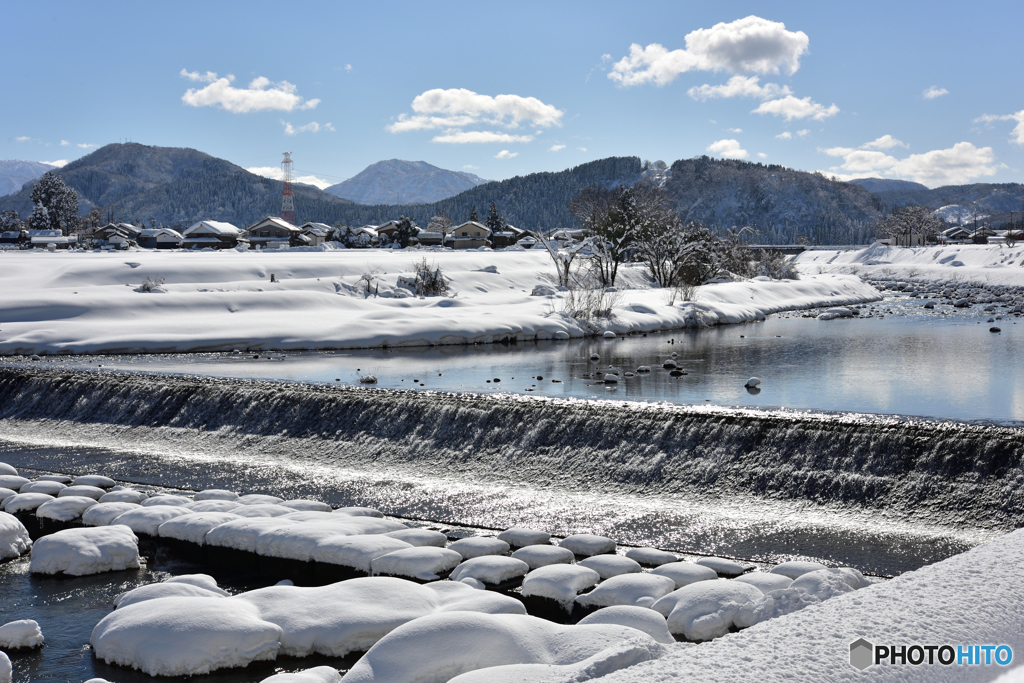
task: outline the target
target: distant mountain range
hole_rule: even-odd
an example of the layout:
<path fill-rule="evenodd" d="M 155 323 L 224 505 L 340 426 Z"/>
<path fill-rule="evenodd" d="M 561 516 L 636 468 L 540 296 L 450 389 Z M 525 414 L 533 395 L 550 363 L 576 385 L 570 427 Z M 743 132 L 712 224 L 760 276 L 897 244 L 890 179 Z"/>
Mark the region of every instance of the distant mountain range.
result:
<path fill-rule="evenodd" d="M 38 162 L 15 160 L 0 160 L 0 197 L 19 191 L 25 183 L 40 177 L 48 171 L 53 170 L 58 167 L 48 164 Z"/>
<path fill-rule="evenodd" d="M 374 163 L 352 178 L 327 188 L 324 192 L 365 205 L 393 205 L 431 203 L 451 197 L 488 181 L 470 173 L 445 170 L 423 161 L 408 161 L 392 159 Z"/>
<path fill-rule="evenodd" d="M 895 179 L 873 178 L 862 178 L 860 179 L 854 179 L 848 182 L 863 187 L 872 193 L 876 193 L 893 190 L 927 190 L 928 188 L 922 184 L 910 181 Z"/>

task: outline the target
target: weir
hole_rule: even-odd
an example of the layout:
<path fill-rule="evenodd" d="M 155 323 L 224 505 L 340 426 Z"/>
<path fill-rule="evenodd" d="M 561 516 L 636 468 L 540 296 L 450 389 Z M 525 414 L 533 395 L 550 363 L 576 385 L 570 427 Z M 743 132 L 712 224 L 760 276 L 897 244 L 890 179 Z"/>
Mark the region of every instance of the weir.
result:
<path fill-rule="evenodd" d="M 163 375 L 5 368 L 0 369 L 0 419 L 10 435 L 27 426 L 66 436 L 67 441 L 87 446 L 98 433 L 108 443 L 146 444 L 214 454 L 226 448 L 252 456 L 255 468 L 262 456 L 365 472 L 395 470 L 443 478 L 561 489 L 659 495 L 736 494 L 872 510 L 922 522 L 995 531 L 1016 528 L 1024 519 L 1024 432 L 1019 428 L 870 415 L 813 413 L 620 402 L 546 399 L 528 396 L 455 394 Z"/>

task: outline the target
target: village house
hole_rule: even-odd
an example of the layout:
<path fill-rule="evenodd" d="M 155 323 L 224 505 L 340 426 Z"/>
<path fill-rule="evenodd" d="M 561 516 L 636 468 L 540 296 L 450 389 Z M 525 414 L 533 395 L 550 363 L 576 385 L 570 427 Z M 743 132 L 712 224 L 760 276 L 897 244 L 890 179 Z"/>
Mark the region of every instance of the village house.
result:
<path fill-rule="evenodd" d="M 51 251 L 59 249 L 68 249 L 73 246 L 77 246 L 77 235 L 64 236 L 60 230 L 27 230 L 28 247 L 35 249 L 47 249 Z"/>
<path fill-rule="evenodd" d="M 247 245 L 247 241 L 243 235 L 242 230 L 227 222 L 208 220 L 204 220 L 196 223 L 185 230 L 183 234 L 182 247 L 192 249 L 210 248 L 215 249 L 225 249 L 234 248 L 241 244 Z"/>
<path fill-rule="evenodd" d="M 332 229 L 329 225 L 321 223 L 311 222 L 306 222 L 300 229 L 303 235 L 310 239 L 309 246 L 318 246 L 326 241 Z"/>
<path fill-rule="evenodd" d="M 142 230 L 136 240 L 138 246 L 142 248 L 155 249 L 175 249 L 181 247 L 183 237 L 181 233 L 169 228 L 153 228 Z"/>
<path fill-rule="evenodd" d="M 383 224 L 375 227 L 375 231 L 380 242 L 392 242 L 394 234 L 398 231 L 398 224 L 396 220 L 391 220 Z"/>
<path fill-rule="evenodd" d="M 473 221 L 468 221 L 453 228 L 451 232 L 445 239 L 445 246 L 455 249 L 470 249 L 491 246 L 490 240 L 491 232 L 488 227 L 480 223 Z"/>
<path fill-rule="evenodd" d="M 28 240 L 27 232 L 23 230 L 16 230 L 14 231 L 7 231 L 0 233 L 0 248 L 9 249 L 15 248 L 20 249 L 24 247 Z"/>
<path fill-rule="evenodd" d="M 294 246 L 306 246 L 311 242 L 310 238 L 304 235 L 301 229 L 278 217 L 268 217 L 250 227 L 247 232 L 251 248 L 273 249 Z"/>
<path fill-rule="evenodd" d="M 92 236 L 92 244 L 99 247 L 108 246 L 119 249 L 127 248 L 135 243 L 142 230 L 136 226 L 129 223 L 110 223 L 93 231 Z"/>
<path fill-rule="evenodd" d="M 518 243 L 521 239 L 529 235 L 527 231 L 519 229 L 512 225 L 505 225 L 503 230 L 493 232 L 491 235 L 491 241 L 494 248 L 499 248 L 511 246 Z"/>
<path fill-rule="evenodd" d="M 959 226 L 955 226 L 942 231 L 939 235 L 939 241 L 943 243 L 958 243 L 965 242 L 970 240 L 970 232 Z"/>
<path fill-rule="evenodd" d="M 421 246 L 439 246 L 443 245 L 445 236 L 442 232 L 436 231 L 430 231 L 420 228 L 416 235 L 416 239 Z"/>

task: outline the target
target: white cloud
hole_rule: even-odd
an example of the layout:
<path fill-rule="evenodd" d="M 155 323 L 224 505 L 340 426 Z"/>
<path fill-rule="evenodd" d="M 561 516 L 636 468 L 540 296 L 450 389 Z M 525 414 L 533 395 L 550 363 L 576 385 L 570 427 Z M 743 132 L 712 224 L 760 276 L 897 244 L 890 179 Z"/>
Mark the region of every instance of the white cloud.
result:
<path fill-rule="evenodd" d="M 748 152 L 742 148 L 739 142 L 734 139 L 725 139 L 714 142 L 705 149 L 710 153 L 718 155 L 724 158 L 741 159 L 748 157 Z"/>
<path fill-rule="evenodd" d="M 622 86 L 630 86 L 653 82 L 660 86 L 672 82 L 678 75 L 690 71 L 722 71 L 778 74 L 782 66 L 791 74 L 799 70 L 799 58 L 807 49 L 810 40 L 805 33 L 788 31 L 783 23 L 771 21 L 752 15 L 729 23 L 719 23 L 708 29 L 698 29 L 684 36 L 685 48 L 671 51 L 659 44 L 650 44 L 646 48 L 634 43 L 630 48 L 630 54 L 614 64 L 608 77 Z"/>
<path fill-rule="evenodd" d="M 320 102 L 320 98 L 306 101 L 296 93 L 296 86 L 286 81 L 275 83 L 264 77 L 258 77 L 252 81 L 247 88 L 237 88 L 233 86 L 234 76 L 229 74 L 225 77 L 219 77 L 214 71 L 201 74 L 183 69 L 179 75 L 192 81 L 209 83 L 205 87 L 198 89 L 188 89 L 181 99 L 186 105 L 197 107 L 211 106 L 218 107 L 232 113 L 246 113 L 271 110 L 286 111 L 314 109 Z"/>
<path fill-rule="evenodd" d="M 808 129 L 803 129 L 798 131 L 797 130 L 797 135 L 802 138 L 807 136 L 810 132 Z"/>
<path fill-rule="evenodd" d="M 739 128 L 730 128 L 726 131 L 736 134 L 742 134 L 743 130 Z"/>
<path fill-rule="evenodd" d="M 28 136 L 19 136 L 14 139 L 18 142 L 26 142 L 31 140 L 32 139 Z"/>
<path fill-rule="evenodd" d="M 927 99 L 934 99 L 944 95 L 950 94 L 947 89 L 938 87 L 933 85 L 931 86 L 923 92 L 923 97 Z"/>
<path fill-rule="evenodd" d="M 1024 108 L 1016 113 L 1005 115 L 992 115 L 986 114 L 974 120 L 977 122 L 991 123 L 995 121 L 1016 121 L 1017 124 L 1012 131 L 1011 141 L 1024 146 Z"/>
<path fill-rule="evenodd" d="M 350 72 L 353 70 L 353 66 L 350 64 L 346 64 L 344 68 L 346 72 Z"/>
<path fill-rule="evenodd" d="M 775 136 L 776 139 L 784 140 L 788 140 L 792 139 L 792 135 L 789 131 L 785 131 Z"/>
<path fill-rule="evenodd" d="M 61 140 L 60 145 L 61 146 L 70 146 L 71 144 L 69 141 L 65 140 Z"/>
<path fill-rule="evenodd" d="M 494 158 L 504 160 L 513 158 L 517 156 L 519 152 L 511 152 L 508 150 L 503 150 L 496 154 Z"/>
<path fill-rule="evenodd" d="M 470 131 L 452 130 L 444 134 L 433 137 L 432 142 L 459 144 L 470 143 L 525 143 L 534 140 L 532 135 L 515 135 L 490 131 Z"/>
<path fill-rule="evenodd" d="M 462 166 L 463 169 L 470 170 L 478 170 L 479 168 L 478 166 L 470 164 L 466 164 Z"/>
<path fill-rule="evenodd" d="M 758 152 L 757 155 L 760 158 L 767 158 L 768 155 L 767 154 L 762 152 Z"/>
<path fill-rule="evenodd" d="M 89 149 L 98 148 L 99 145 L 91 143 L 80 143 L 75 146 L 82 149 Z M 63 140 L 62 143 L 63 146 Z"/>
<path fill-rule="evenodd" d="M 322 125 L 315 121 L 301 126 L 295 127 L 290 123 L 282 120 L 281 123 L 284 127 L 284 131 L 286 135 L 292 136 L 297 134 L 306 132 L 317 133 L 321 131 L 328 131 L 333 132 L 336 130 L 330 122 Z"/>
<path fill-rule="evenodd" d="M 586 152 L 588 151 L 587 148 L 583 147 L 577 147 L 577 150 L 582 152 Z"/>
<path fill-rule="evenodd" d="M 820 121 L 835 115 L 841 110 L 834 104 L 828 107 L 812 101 L 809 96 L 801 99 L 791 95 L 788 95 L 782 98 L 766 101 L 757 107 L 752 113 L 765 114 L 772 114 L 778 116 L 784 116 L 785 120 L 802 119 L 809 118 Z"/>
<path fill-rule="evenodd" d="M 57 167 L 62 167 L 68 164 L 70 160 L 64 159 L 61 159 L 53 161 L 41 161 L 41 163 Z"/>
<path fill-rule="evenodd" d="M 713 98 L 754 97 L 764 100 L 776 98 L 792 94 L 788 86 L 783 86 L 773 83 L 767 83 L 761 85 L 757 76 L 749 76 L 735 75 L 728 80 L 726 84 L 713 86 L 708 84 L 690 88 L 686 93 L 693 99 L 704 101 Z"/>
<path fill-rule="evenodd" d="M 960 142 L 947 149 L 934 150 L 921 154 L 913 154 L 901 159 L 880 151 L 862 148 L 836 147 L 819 150 L 826 154 L 843 159 L 843 163 L 830 171 L 843 171 L 845 179 L 876 176 L 906 178 L 931 186 L 965 184 L 979 177 L 994 175 L 998 171 L 992 147 L 977 148 L 969 142 Z"/>
<path fill-rule="evenodd" d="M 550 146 L 549 151 L 554 152 L 561 151 L 559 150 L 565 149 L 566 145 L 562 144 L 555 144 L 555 145 Z"/>
<path fill-rule="evenodd" d="M 252 167 L 245 169 L 256 175 L 276 180 L 283 180 L 284 175 L 283 170 L 279 167 L 272 166 L 270 167 Z M 294 178 L 293 182 L 315 186 L 322 190 L 334 184 L 333 182 L 311 175 L 299 176 Z"/>
<path fill-rule="evenodd" d="M 882 150 L 891 149 L 895 147 L 901 147 L 908 148 L 909 145 L 897 139 L 890 135 L 886 134 L 873 141 L 861 145 L 861 149 L 871 149 Z"/>

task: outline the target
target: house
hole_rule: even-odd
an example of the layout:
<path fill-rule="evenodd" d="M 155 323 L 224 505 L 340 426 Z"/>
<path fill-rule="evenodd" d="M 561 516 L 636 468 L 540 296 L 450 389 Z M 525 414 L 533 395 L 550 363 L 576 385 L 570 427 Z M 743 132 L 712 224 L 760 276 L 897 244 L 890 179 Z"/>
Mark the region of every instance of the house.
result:
<path fill-rule="evenodd" d="M 143 229 L 136 240 L 139 247 L 150 249 L 175 249 L 181 246 L 183 239 L 181 233 L 169 228 Z"/>
<path fill-rule="evenodd" d="M 527 231 L 519 229 L 512 225 L 505 225 L 503 230 L 493 232 L 491 236 L 492 246 L 496 248 L 508 247 L 518 243 L 520 240 L 529 235 Z"/>
<path fill-rule="evenodd" d="M 489 228 L 482 224 L 474 221 L 468 221 L 453 228 L 451 232 L 445 239 L 445 246 L 455 249 L 470 249 L 491 246 L 490 240 L 491 232 Z"/>
<path fill-rule="evenodd" d="M 27 230 L 28 247 L 52 250 L 61 249 L 68 249 L 73 246 L 77 246 L 77 235 L 64 236 L 60 230 Z"/>
<path fill-rule="evenodd" d="M 377 243 L 380 239 L 377 230 L 377 226 L 369 225 L 351 229 L 355 243 L 360 247 L 370 247 Z"/>
<path fill-rule="evenodd" d="M 310 238 L 304 235 L 301 229 L 278 217 L 268 217 L 249 228 L 247 232 L 249 242 L 252 248 L 272 249 L 293 246 L 305 246 L 312 242 Z"/>
<path fill-rule="evenodd" d="M 894 246 L 903 247 L 908 247 L 925 246 L 926 242 L 926 239 L 924 235 L 919 233 L 904 233 L 891 236 L 889 243 Z"/>
<path fill-rule="evenodd" d="M 970 232 L 959 226 L 955 226 L 942 231 L 939 235 L 940 242 L 951 243 L 956 243 L 968 241 L 970 238 Z"/>
<path fill-rule="evenodd" d="M 302 234 L 309 238 L 309 246 L 317 246 L 324 243 L 329 236 L 332 230 L 331 226 L 321 223 L 308 222 L 300 228 Z"/>
<path fill-rule="evenodd" d="M 240 243 L 244 245 L 248 243 L 241 230 L 235 226 L 227 222 L 208 220 L 203 220 L 192 225 L 183 232 L 182 248 L 199 249 L 205 248 L 222 249 L 236 248 Z"/>
<path fill-rule="evenodd" d="M 28 240 L 27 231 L 19 230 L 14 231 L 8 231 L 0 233 L 0 248 L 23 248 Z"/>
<path fill-rule="evenodd" d="M 421 246 L 439 246 L 443 245 L 445 236 L 442 232 L 419 229 L 416 238 L 418 242 Z"/>
<path fill-rule="evenodd" d="M 143 230 L 129 223 L 110 223 L 93 231 L 92 238 L 93 243 L 98 246 L 103 246 L 107 245 L 119 248 L 126 248 L 132 244 L 134 244 Z"/>
<path fill-rule="evenodd" d="M 391 220 L 384 224 L 376 227 L 375 230 L 379 240 L 388 242 L 393 241 L 393 237 L 398 229 L 398 221 Z"/>
<path fill-rule="evenodd" d="M 990 228 L 984 227 L 980 227 L 970 233 L 969 238 L 974 244 L 987 244 L 989 239 L 996 236 L 996 232 Z"/>

